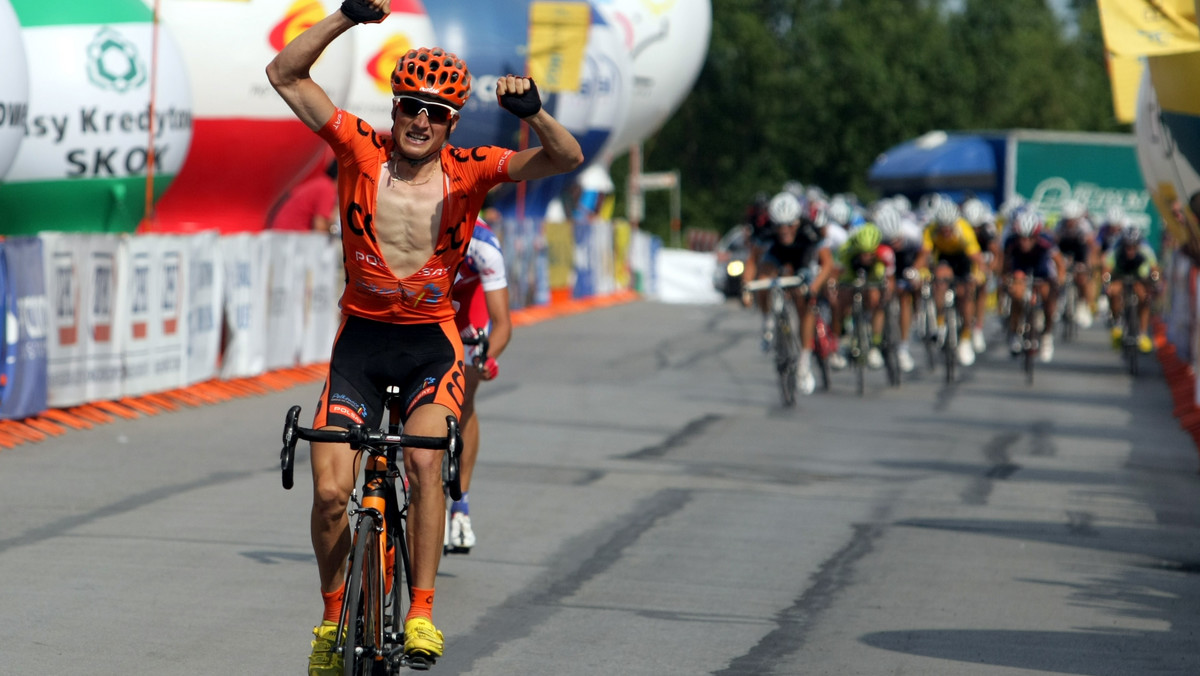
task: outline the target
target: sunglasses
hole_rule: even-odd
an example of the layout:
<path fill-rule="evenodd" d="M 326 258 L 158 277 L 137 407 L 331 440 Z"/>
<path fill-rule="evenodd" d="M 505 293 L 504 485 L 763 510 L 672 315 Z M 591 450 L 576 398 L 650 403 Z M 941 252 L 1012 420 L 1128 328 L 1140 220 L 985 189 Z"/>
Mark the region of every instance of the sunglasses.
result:
<path fill-rule="evenodd" d="M 457 115 L 458 111 L 446 104 L 426 100 L 412 96 L 401 95 L 394 97 L 394 101 L 399 104 L 400 111 L 406 115 L 415 118 L 421 113 L 425 113 L 430 122 L 444 124 Z"/>

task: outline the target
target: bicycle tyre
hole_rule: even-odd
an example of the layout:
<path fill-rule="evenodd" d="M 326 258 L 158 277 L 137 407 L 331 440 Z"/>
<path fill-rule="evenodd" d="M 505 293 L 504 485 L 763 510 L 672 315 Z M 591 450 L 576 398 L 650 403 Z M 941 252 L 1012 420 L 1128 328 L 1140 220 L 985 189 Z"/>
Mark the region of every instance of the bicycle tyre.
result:
<path fill-rule="evenodd" d="M 867 369 L 868 356 L 871 348 L 869 328 L 863 312 L 855 315 L 855 340 L 858 346 L 855 368 L 856 374 L 856 394 L 860 397 L 864 396 L 865 390 L 865 373 Z"/>
<path fill-rule="evenodd" d="M 1124 319 L 1125 326 L 1122 341 L 1127 363 L 1127 369 L 1130 375 L 1134 377 L 1138 376 L 1138 355 L 1139 349 L 1137 343 L 1140 327 L 1138 305 L 1138 299 L 1136 294 L 1127 292 L 1125 300 Z"/>
<path fill-rule="evenodd" d="M 776 316 L 776 355 L 781 397 L 783 405 L 789 407 L 794 406 L 796 399 L 798 372 L 798 357 L 795 339 L 791 326 L 791 318 L 785 310 Z"/>
<path fill-rule="evenodd" d="M 899 309 L 898 302 L 894 299 L 886 305 L 885 314 L 885 323 L 883 339 L 883 354 L 888 377 L 889 385 L 893 387 L 900 387 L 902 377 L 898 357 L 899 333 Z"/>
<path fill-rule="evenodd" d="M 349 578 L 345 589 L 344 602 L 349 607 L 342 612 L 346 619 L 346 631 L 343 654 L 345 676 L 372 676 L 378 661 L 373 656 L 383 649 L 374 640 L 382 618 L 374 617 L 380 606 L 375 596 L 379 591 L 381 564 L 379 546 L 379 520 L 373 513 L 361 513 L 356 529 Z"/>
<path fill-rule="evenodd" d="M 937 315 L 936 306 L 931 299 L 926 299 L 923 304 L 925 305 L 924 316 L 925 320 L 922 340 L 925 346 L 928 368 L 930 372 L 936 370 L 937 358 Z"/>
<path fill-rule="evenodd" d="M 952 306 L 946 309 L 945 318 L 945 337 L 943 343 L 945 370 L 945 382 L 949 384 L 954 382 L 957 363 L 957 347 L 959 332 L 957 310 Z"/>
<path fill-rule="evenodd" d="M 1072 282 L 1067 284 L 1062 310 L 1062 338 L 1064 342 L 1070 342 L 1075 336 L 1077 332 L 1077 328 L 1075 321 L 1078 293 L 1075 284 Z"/>

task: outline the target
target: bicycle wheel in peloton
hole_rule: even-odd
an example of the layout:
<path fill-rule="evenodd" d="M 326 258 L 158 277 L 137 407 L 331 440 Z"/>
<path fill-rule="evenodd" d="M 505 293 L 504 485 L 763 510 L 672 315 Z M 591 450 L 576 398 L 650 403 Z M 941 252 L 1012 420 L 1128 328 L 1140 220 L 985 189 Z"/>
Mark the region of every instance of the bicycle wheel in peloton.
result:
<path fill-rule="evenodd" d="M 791 318 L 787 312 L 781 312 L 776 319 L 776 362 L 783 406 L 790 406 L 795 405 L 798 377 L 798 350 L 791 324 Z"/>
<path fill-rule="evenodd" d="M 344 594 L 346 633 L 343 654 L 345 676 L 374 676 L 379 673 L 386 673 L 386 662 L 374 658 L 382 649 L 378 637 L 382 634 L 381 599 L 382 567 L 378 518 L 370 513 L 362 513 L 356 530 L 349 577 Z"/>
<path fill-rule="evenodd" d="M 926 299 L 923 303 L 924 307 L 923 314 L 923 325 L 922 339 L 925 349 L 929 372 L 935 370 L 937 362 L 937 349 L 938 335 L 936 306 L 931 299 Z"/>
<path fill-rule="evenodd" d="M 855 366 L 856 376 L 856 392 L 859 397 L 863 396 L 865 391 L 865 372 L 867 368 L 868 357 L 871 347 L 870 328 L 864 313 L 860 311 L 854 318 L 855 341 L 857 345 L 857 357 Z"/>
<path fill-rule="evenodd" d="M 956 309 L 952 306 L 945 310 L 945 335 L 943 343 L 943 352 L 945 368 L 945 383 L 954 383 L 957 364 L 957 350 L 959 335 L 958 317 Z"/>
<path fill-rule="evenodd" d="M 1137 305 L 1138 299 L 1136 293 L 1126 293 L 1124 316 L 1124 332 L 1122 338 L 1122 344 L 1127 363 L 1127 368 L 1130 375 L 1136 377 L 1138 373 L 1139 348 L 1137 344 L 1140 326 L 1138 309 Z"/>
<path fill-rule="evenodd" d="M 1066 286 L 1062 306 L 1062 315 L 1060 320 L 1062 324 L 1062 341 L 1069 342 L 1075 337 L 1078 328 L 1075 322 L 1078 296 L 1077 288 L 1073 282 L 1069 282 Z"/>
<path fill-rule="evenodd" d="M 894 299 L 885 305 L 885 321 L 883 338 L 882 342 L 885 365 L 887 372 L 889 385 L 893 387 L 899 387 L 901 383 L 901 371 L 898 359 L 899 331 L 899 303 Z"/>

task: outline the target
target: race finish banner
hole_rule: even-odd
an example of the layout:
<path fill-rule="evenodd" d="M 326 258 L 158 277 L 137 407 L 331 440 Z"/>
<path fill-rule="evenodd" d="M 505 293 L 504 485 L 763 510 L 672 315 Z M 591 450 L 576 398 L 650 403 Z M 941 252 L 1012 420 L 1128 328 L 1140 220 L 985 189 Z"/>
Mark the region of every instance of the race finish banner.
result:
<path fill-rule="evenodd" d="M 0 373 L 0 419 L 19 419 L 35 415 L 47 408 L 47 338 L 48 316 L 43 271 L 42 244 L 37 237 L 13 237 L 0 242 L 0 283 L 4 313 L 3 369 Z"/>
<path fill-rule="evenodd" d="M 529 26 L 528 71 L 542 92 L 577 92 L 580 88 L 583 65 L 591 21 L 591 5 L 586 2 L 534 2 L 530 4 Z"/>

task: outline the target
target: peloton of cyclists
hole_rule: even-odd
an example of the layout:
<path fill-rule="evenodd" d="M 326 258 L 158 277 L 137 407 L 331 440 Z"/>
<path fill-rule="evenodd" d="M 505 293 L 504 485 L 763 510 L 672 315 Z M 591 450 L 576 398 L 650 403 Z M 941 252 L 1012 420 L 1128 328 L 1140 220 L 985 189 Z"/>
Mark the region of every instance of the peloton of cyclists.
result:
<path fill-rule="evenodd" d="M 1105 257 L 1103 265 L 1103 278 L 1107 285 L 1107 294 L 1112 314 L 1112 341 L 1114 349 L 1119 349 L 1123 338 L 1123 330 L 1121 318 L 1124 307 L 1124 285 L 1127 279 L 1132 282 L 1138 301 L 1138 348 L 1142 353 L 1152 352 L 1153 345 L 1148 332 L 1152 298 L 1155 294 L 1159 273 L 1157 259 L 1153 250 L 1144 240 L 1143 225 L 1127 219 L 1122 235 L 1118 238 Z"/>
<path fill-rule="evenodd" d="M 1041 337 L 1038 358 L 1043 362 L 1049 362 L 1053 356 L 1053 322 L 1057 305 L 1058 283 L 1066 274 L 1065 262 L 1053 239 L 1045 230 L 1042 216 L 1036 208 L 1027 206 L 1014 211 L 1009 235 L 1005 239 L 1003 253 L 1002 286 L 1011 303 L 1008 325 L 1010 350 L 1014 356 L 1023 351 L 1023 343 L 1018 329 L 1024 310 L 1026 285 L 1034 284 L 1034 291 L 1043 299 L 1044 327 Z"/>
<path fill-rule="evenodd" d="M 795 275 L 801 277 L 808 286 L 789 290 L 799 321 L 799 335 L 801 339 L 798 386 L 803 393 L 810 394 L 815 390 L 815 378 L 811 369 L 811 359 L 814 342 L 815 317 L 812 312 L 814 302 L 834 274 L 833 258 L 828 248 L 822 246 L 823 234 L 817 224 L 807 215 L 800 199 L 791 192 L 780 192 L 769 201 L 768 212 L 775 229 L 769 241 L 758 243 L 762 251 L 754 251 L 747 260 L 746 279 L 765 279 L 783 275 Z M 767 292 L 759 291 L 753 297 L 763 316 L 763 333 L 764 347 L 769 348 L 774 331 L 774 315 L 769 311 Z M 743 304 L 748 307 L 752 301 L 752 293 L 743 292 Z"/>

